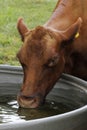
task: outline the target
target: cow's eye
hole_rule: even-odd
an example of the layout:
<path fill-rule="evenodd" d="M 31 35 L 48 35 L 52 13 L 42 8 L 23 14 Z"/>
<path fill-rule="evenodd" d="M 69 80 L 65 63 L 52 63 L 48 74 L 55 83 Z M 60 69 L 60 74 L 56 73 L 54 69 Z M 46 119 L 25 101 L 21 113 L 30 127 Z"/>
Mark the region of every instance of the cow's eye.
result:
<path fill-rule="evenodd" d="M 53 58 L 48 60 L 48 67 L 52 67 L 56 65 L 57 65 L 58 61 L 59 61 L 59 57 L 58 56 L 54 56 Z"/>

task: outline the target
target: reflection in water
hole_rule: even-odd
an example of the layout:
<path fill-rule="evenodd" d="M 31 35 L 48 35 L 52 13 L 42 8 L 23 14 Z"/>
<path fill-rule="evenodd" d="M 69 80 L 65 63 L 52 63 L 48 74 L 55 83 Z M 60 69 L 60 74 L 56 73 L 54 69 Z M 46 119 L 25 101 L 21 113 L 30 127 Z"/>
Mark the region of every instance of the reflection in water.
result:
<path fill-rule="evenodd" d="M 16 109 L 11 108 L 8 104 L 0 104 L 0 123 L 11 122 L 18 120 L 19 118 L 17 114 L 17 113 Z"/>
<path fill-rule="evenodd" d="M 70 111 L 71 109 L 64 105 L 60 103 L 61 104 L 59 104 L 55 102 L 54 102 L 50 101 L 52 102 L 48 101 L 44 104 L 45 105 L 41 107 L 36 109 L 29 109 L 19 108 L 18 111 L 19 116 L 23 119 L 29 120 L 31 119 L 35 119 L 51 116 L 56 115 Z"/>
<path fill-rule="evenodd" d="M 51 116 L 56 115 L 70 111 L 75 109 L 79 107 L 78 106 L 76 107 L 77 106 L 73 106 L 70 104 L 66 105 L 62 103 L 57 103 L 53 101 L 46 101 L 46 104 L 45 102 L 44 106 L 41 107 L 36 109 L 29 109 L 19 108 L 15 97 L 14 96 L 12 97 L 6 96 L 8 97 L 0 97 L 0 123 L 13 122 L 20 121 L 24 121 L 34 119 L 40 118 L 47 117 Z"/>

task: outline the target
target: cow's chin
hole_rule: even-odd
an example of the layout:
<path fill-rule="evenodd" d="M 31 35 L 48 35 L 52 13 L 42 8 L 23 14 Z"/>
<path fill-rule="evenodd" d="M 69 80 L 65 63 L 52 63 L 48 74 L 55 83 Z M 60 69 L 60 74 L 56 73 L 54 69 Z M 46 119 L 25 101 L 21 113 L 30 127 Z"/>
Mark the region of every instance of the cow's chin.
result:
<path fill-rule="evenodd" d="M 17 99 L 19 106 L 19 107 L 26 108 L 37 108 L 42 105 L 42 103 L 40 99 L 39 98 L 27 99 L 23 99 L 23 98 L 18 96 Z"/>

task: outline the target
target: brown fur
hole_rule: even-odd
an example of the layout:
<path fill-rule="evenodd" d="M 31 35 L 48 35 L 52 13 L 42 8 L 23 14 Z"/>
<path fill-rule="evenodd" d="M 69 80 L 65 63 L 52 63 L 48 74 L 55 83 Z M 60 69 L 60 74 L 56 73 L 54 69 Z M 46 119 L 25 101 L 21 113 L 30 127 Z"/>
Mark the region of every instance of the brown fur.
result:
<path fill-rule="evenodd" d="M 43 101 L 46 96 L 52 88 L 55 83 L 60 77 L 63 72 L 79 77 L 83 79 L 87 80 L 87 12 L 86 10 L 87 6 L 87 1 L 85 0 L 59 0 L 53 13 L 51 17 L 43 26 L 39 26 L 32 30 L 29 30 L 24 23 L 22 19 L 19 19 L 17 24 L 19 32 L 24 43 L 19 52 L 18 53 L 18 57 L 21 64 L 23 68 L 24 74 L 24 79 L 22 87 L 19 95 L 18 96 L 18 100 L 19 104 L 21 107 L 32 108 L 38 107 Z M 79 31 L 79 37 L 76 37 L 76 35 Z"/>

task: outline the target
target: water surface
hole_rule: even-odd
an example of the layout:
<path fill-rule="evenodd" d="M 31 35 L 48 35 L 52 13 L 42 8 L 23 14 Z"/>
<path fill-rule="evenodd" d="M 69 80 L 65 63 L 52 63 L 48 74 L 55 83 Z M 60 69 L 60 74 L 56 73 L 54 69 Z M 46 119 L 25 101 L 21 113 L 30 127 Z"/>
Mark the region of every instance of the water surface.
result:
<path fill-rule="evenodd" d="M 36 109 L 29 109 L 19 108 L 18 103 L 17 105 L 16 97 L 14 96 L 1 96 L 0 99 L 0 123 L 6 123 L 10 122 L 23 121 L 35 119 L 47 117 L 60 114 L 67 112 L 68 112 L 77 108 L 78 108 L 78 106 L 69 104 L 65 104 L 60 102 L 58 103 L 53 101 L 47 100 L 46 101 L 44 105 L 43 106 Z"/>

